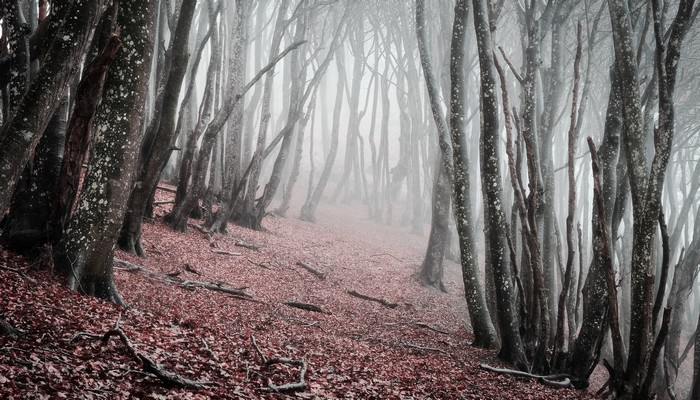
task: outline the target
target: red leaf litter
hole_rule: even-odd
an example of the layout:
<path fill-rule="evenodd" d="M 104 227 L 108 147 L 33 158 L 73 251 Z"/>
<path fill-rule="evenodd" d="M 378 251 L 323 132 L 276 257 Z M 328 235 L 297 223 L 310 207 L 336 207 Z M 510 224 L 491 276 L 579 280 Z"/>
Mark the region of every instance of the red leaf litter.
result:
<path fill-rule="evenodd" d="M 29 261 L 0 249 L 0 296 L 0 316 L 25 333 L 20 338 L 0 337 L 0 398 L 9 399 L 403 399 L 594 399 L 590 392 L 550 388 L 531 380 L 496 374 L 479 369 L 480 362 L 502 367 L 494 351 L 470 347 L 471 336 L 458 266 L 448 261 L 445 276 L 448 295 L 420 286 L 415 277 L 425 249 L 426 238 L 408 234 L 408 228 L 391 227 L 369 220 L 362 206 L 320 206 L 317 224 L 305 223 L 292 216 L 299 211 L 291 209 L 288 218 L 268 216 L 262 233 L 229 225 L 229 235 L 207 234 L 191 227 L 186 234 L 173 232 L 159 221 L 165 210 L 158 205 L 156 221 L 144 223 L 144 247 L 149 257 L 142 259 L 117 251 L 118 258 L 146 268 L 136 272 L 115 263 L 117 285 L 129 308 L 124 308 L 67 290 L 57 277 Z M 101 335 L 113 328 L 117 320 L 134 348 L 181 378 L 212 384 L 201 390 L 164 384 L 132 356 L 117 335 L 104 344 L 98 336 L 90 337 L 78 333 Z M 299 383 L 301 364 L 279 363 L 265 366 L 260 354 L 267 359 L 282 358 L 307 363 L 303 390 L 275 392 L 270 387 Z M 250 299 L 182 281 L 210 282 L 215 286 L 243 289 Z M 394 308 L 349 295 L 350 290 L 398 305 Z M 319 306 L 323 313 L 286 306 L 285 301 Z M 324 280 L 298 264 L 304 263 L 325 275 Z"/>

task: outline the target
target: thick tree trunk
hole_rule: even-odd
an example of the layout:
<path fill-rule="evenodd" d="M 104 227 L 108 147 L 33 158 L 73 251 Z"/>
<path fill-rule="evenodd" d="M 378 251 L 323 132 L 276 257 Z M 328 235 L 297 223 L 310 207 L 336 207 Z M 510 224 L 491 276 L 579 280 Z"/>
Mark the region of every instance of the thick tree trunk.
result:
<path fill-rule="evenodd" d="M 50 241 L 49 228 L 49 223 L 52 210 L 52 203 L 60 174 L 66 130 L 68 111 L 68 100 L 64 98 L 56 113 L 47 127 L 37 146 L 33 161 L 27 165 L 27 173 L 24 178 L 25 182 L 18 185 L 13 198 L 10 212 L 3 230 L 3 239 L 10 249 L 25 254 L 36 254 L 41 250 L 41 246 Z"/>
<path fill-rule="evenodd" d="M 108 73 L 105 84 L 105 97 L 96 117 L 96 133 L 92 157 L 80 197 L 76 213 L 71 219 L 60 243 L 55 247 L 54 264 L 67 273 L 68 284 L 71 289 L 121 304 L 123 302 L 116 289 L 113 274 L 112 260 L 115 243 L 121 227 L 136 168 L 151 61 L 153 34 L 154 1 L 121 0 L 117 23 L 121 28 L 124 44 Z"/>
<path fill-rule="evenodd" d="M 50 120 L 55 113 L 65 92 L 78 70 L 78 66 L 88 49 L 90 37 L 107 5 L 108 0 L 76 0 L 58 35 L 59 40 L 53 40 L 47 56 L 38 74 L 19 103 L 14 114 L 8 117 L 0 130 L 0 188 L 0 219 L 8 209 L 13 190 L 23 169 L 33 152 Z"/>
<path fill-rule="evenodd" d="M 93 135 L 93 122 L 97 107 L 102 97 L 105 78 L 108 69 L 114 60 L 121 47 L 121 41 L 118 35 L 113 32 L 118 7 L 112 6 L 103 17 L 100 30 L 95 33 L 101 35 L 96 46 L 100 52 L 96 57 L 86 68 L 73 97 L 73 111 L 66 132 L 65 145 L 63 151 L 63 158 L 53 202 L 53 206 L 50 224 L 51 241 L 55 243 L 60 239 L 66 225 L 75 208 L 78 195 L 82 165 L 86 161 L 88 151 Z"/>

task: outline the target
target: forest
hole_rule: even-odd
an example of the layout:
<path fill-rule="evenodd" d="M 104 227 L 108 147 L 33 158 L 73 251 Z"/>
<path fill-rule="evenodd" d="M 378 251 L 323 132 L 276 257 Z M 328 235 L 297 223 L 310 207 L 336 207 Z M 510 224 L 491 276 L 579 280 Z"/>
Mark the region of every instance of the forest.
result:
<path fill-rule="evenodd" d="M 180 398 L 367 398 L 700 399 L 700 216 L 700 74 L 692 66 L 700 60 L 700 4 L 687 0 L 0 0 L 0 397 L 49 399 Z"/>

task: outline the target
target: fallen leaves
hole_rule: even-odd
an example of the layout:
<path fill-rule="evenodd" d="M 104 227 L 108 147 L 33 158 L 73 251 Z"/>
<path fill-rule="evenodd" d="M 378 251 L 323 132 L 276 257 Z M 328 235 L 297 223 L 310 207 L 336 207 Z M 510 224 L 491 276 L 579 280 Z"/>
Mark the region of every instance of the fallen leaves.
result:
<path fill-rule="evenodd" d="M 595 398 L 586 392 L 548 388 L 531 381 L 489 373 L 478 368 L 479 363 L 497 364 L 495 352 L 472 348 L 458 266 L 448 262 L 445 279 L 449 295 L 421 287 L 413 277 L 421 260 L 425 239 L 410 235 L 407 231 L 352 217 L 362 210 L 339 206 L 321 208 L 317 225 L 290 218 L 265 219 L 266 233 L 229 226 L 230 236 L 193 229 L 184 234 L 174 232 L 158 222 L 145 222 L 143 233 L 149 255 L 144 260 L 118 251 L 117 286 L 130 307 L 126 309 L 69 291 L 51 273 L 27 271 L 28 261 L 0 249 L 0 295 L 0 315 L 26 334 L 21 338 L 0 337 L 0 398 L 162 399 L 359 398 L 403 399 L 412 398 L 536 399 Z M 116 339 L 102 345 L 100 340 L 69 341 L 78 332 L 106 333 L 120 313 L 122 328 L 137 349 L 173 373 L 196 381 L 215 382 L 218 386 L 196 389 L 169 386 L 143 369 Z M 282 305 L 286 302 L 310 305 L 333 314 L 324 314 Z M 250 339 L 254 335 L 266 360 L 291 360 L 265 366 Z M 270 387 L 299 384 L 294 393 L 276 393 Z M 256 301 L 244 301 L 226 291 L 242 289 Z M 324 279 L 296 264 L 301 261 L 324 275 Z M 224 251 L 235 249 L 240 256 L 213 253 L 212 248 Z M 169 204 L 157 204 L 156 213 L 161 215 Z M 348 295 L 351 290 L 367 298 Z"/>

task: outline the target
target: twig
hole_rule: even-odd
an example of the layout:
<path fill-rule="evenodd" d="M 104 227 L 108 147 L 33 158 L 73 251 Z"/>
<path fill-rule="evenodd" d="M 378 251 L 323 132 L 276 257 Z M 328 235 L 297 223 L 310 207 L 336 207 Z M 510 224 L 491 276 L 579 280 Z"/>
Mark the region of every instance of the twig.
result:
<path fill-rule="evenodd" d="M 267 382 L 267 389 L 276 392 L 287 392 L 306 389 L 305 377 L 308 367 L 307 361 L 303 359 L 299 360 L 295 360 L 288 358 L 281 357 L 275 358 L 270 358 L 266 357 L 258 345 L 255 336 L 251 336 L 252 343 L 255 350 L 262 362 L 262 367 L 266 369 L 275 364 L 285 364 L 298 366 L 300 367 L 299 380 L 295 382 L 279 385 L 274 384 L 270 378 L 266 378 Z M 254 371 L 250 371 L 259 375 L 262 377 L 264 376 Z"/>
<path fill-rule="evenodd" d="M 444 330 L 442 330 L 434 326 L 430 325 L 426 323 L 420 322 L 416 322 L 415 325 L 417 326 L 431 330 L 435 332 L 447 335 L 450 335 L 450 333 Z"/>
<path fill-rule="evenodd" d="M 270 270 L 273 269 L 264 264 L 267 262 L 263 262 L 257 263 L 250 259 L 248 259 L 248 263 L 249 262 L 254 265 Z"/>
<path fill-rule="evenodd" d="M 184 266 L 184 270 L 188 272 L 190 272 L 197 275 L 201 275 L 202 274 L 189 264 L 185 263 Z"/>
<path fill-rule="evenodd" d="M 374 254 L 369 257 L 389 256 L 395 259 L 400 262 L 404 262 L 403 260 L 389 253 L 381 253 L 377 254 Z"/>
<path fill-rule="evenodd" d="M 219 358 L 216 355 L 210 348 L 204 338 L 201 338 L 201 342 L 203 343 L 205 352 L 211 356 L 215 361 L 219 362 Z"/>
<path fill-rule="evenodd" d="M 242 254 L 240 253 L 227 251 L 214 248 L 209 249 L 214 253 L 218 254 L 222 254 L 232 256 L 241 256 Z"/>
<path fill-rule="evenodd" d="M 389 301 L 362 294 L 354 290 L 350 291 L 347 293 L 355 297 L 362 299 L 379 303 L 388 308 L 392 309 L 398 307 L 398 304 L 389 302 Z"/>
<path fill-rule="evenodd" d="M 323 280 L 326 278 L 326 274 L 318 270 L 312 266 L 304 262 L 299 261 L 295 264 L 302 267 L 316 276 L 320 279 Z"/>

